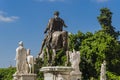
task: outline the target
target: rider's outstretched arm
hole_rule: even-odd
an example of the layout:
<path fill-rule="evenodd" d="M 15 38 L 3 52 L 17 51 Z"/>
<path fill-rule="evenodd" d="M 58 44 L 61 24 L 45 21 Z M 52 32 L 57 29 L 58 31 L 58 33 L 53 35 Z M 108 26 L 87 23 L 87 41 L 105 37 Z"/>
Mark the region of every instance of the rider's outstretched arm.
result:
<path fill-rule="evenodd" d="M 64 27 L 68 27 L 63 20 L 62 21 Z"/>

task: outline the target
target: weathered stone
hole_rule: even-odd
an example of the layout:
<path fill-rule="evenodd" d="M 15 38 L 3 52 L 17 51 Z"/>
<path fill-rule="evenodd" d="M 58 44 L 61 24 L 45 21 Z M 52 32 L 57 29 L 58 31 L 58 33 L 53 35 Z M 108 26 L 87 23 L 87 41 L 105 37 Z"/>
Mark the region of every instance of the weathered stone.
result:
<path fill-rule="evenodd" d="M 36 80 L 36 74 L 14 74 L 13 77 L 14 77 L 13 80 Z"/>
<path fill-rule="evenodd" d="M 49 67 L 43 67 L 39 70 L 43 72 L 44 72 L 44 80 L 70 80 L 70 72 L 74 69 L 71 67 L 57 66 L 51 66 Z"/>

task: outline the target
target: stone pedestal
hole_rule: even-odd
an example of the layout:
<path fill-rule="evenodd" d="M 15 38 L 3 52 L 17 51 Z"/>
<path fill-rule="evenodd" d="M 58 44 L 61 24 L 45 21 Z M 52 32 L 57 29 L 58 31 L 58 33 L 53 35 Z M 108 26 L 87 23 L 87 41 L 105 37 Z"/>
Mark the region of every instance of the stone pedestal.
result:
<path fill-rule="evenodd" d="M 82 80 L 81 75 L 83 74 L 75 74 L 73 75 L 69 75 L 71 76 L 70 80 Z"/>
<path fill-rule="evenodd" d="M 64 67 L 60 66 L 51 66 L 47 67 L 43 67 L 39 70 L 42 71 L 44 74 L 44 80 L 70 80 L 70 72 L 74 69 L 71 67 L 66 67 L 62 66 Z"/>
<path fill-rule="evenodd" d="M 13 80 L 36 80 L 36 74 L 14 74 L 13 76 Z"/>
<path fill-rule="evenodd" d="M 82 72 L 79 71 L 81 70 L 75 69 L 74 70 L 70 72 L 70 78 L 71 76 L 70 80 L 82 80 Z"/>

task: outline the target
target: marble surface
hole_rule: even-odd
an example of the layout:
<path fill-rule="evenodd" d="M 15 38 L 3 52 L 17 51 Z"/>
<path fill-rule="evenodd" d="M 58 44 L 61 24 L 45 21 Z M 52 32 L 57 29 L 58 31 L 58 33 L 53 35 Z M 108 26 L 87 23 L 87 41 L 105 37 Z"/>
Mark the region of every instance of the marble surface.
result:
<path fill-rule="evenodd" d="M 44 74 L 44 80 L 70 80 L 70 72 L 74 69 L 72 67 L 58 66 L 49 66 L 47 67 L 43 67 L 39 70 L 42 71 Z"/>

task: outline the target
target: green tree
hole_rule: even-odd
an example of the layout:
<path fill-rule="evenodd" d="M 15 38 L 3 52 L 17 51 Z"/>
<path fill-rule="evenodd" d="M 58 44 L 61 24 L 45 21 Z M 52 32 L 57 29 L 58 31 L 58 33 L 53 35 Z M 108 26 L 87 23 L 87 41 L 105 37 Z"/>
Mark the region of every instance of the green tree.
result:
<path fill-rule="evenodd" d="M 102 32 L 103 31 L 109 34 L 115 38 L 119 38 L 118 37 L 120 34 L 120 32 L 119 31 L 115 31 L 115 27 L 112 26 L 112 15 L 113 13 L 107 8 L 101 8 L 100 11 L 101 12 L 99 16 L 97 18 L 102 28 Z"/>
<path fill-rule="evenodd" d="M 120 50 L 118 49 L 120 45 L 118 43 L 116 39 L 112 37 L 108 34 L 106 34 L 103 32 L 97 32 L 92 36 L 87 38 L 82 41 L 81 47 L 80 52 L 81 50 L 81 62 L 80 67 L 83 73 L 84 78 L 87 79 L 85 78 L 90 79 L 92 77 L 96 78 L 97 79 L 99 78 L 100 72 L 100 68 L 103 61 L 104 60 L 108 61 L 107 62 L 107 70 L 115 73 L 119 75 L 119 73 L 118 69 L 115 69 L 119 66 L 120 68 L 120 58 L 119 60 L 120 55 L 119 55 L 120 53 L 119 52 Z"/>
<path fill-rule="evenodd" d="M 8 68 L 1 68 L 0 71 L 0 80 L 13 80 L 13 74 L 15 73 L 16 69 L 12 67 Z"/>
<path fill-rule="evenodd" d="M 84 33 L 83 33 L 79 31 L 78 32 L 77 34 L 72 34 L 72 32 L 69 36 L 69 41 L 68 39 L 69 43 L 69 48 L 72 52 L 73 49 L 78 50 L 80 49 L 80 46 L 82 41 L 85 37 Z"/>
<path fill-rule="evenodd" d="M 40 58 L 36 58 L 34 66 L 35 70 L 35 72 L 37 75 L 37 80 L 44 80 L 44 77 L 42 72 L 40 72 L 40 69 L 44 64 L 43 60 Z"/>

